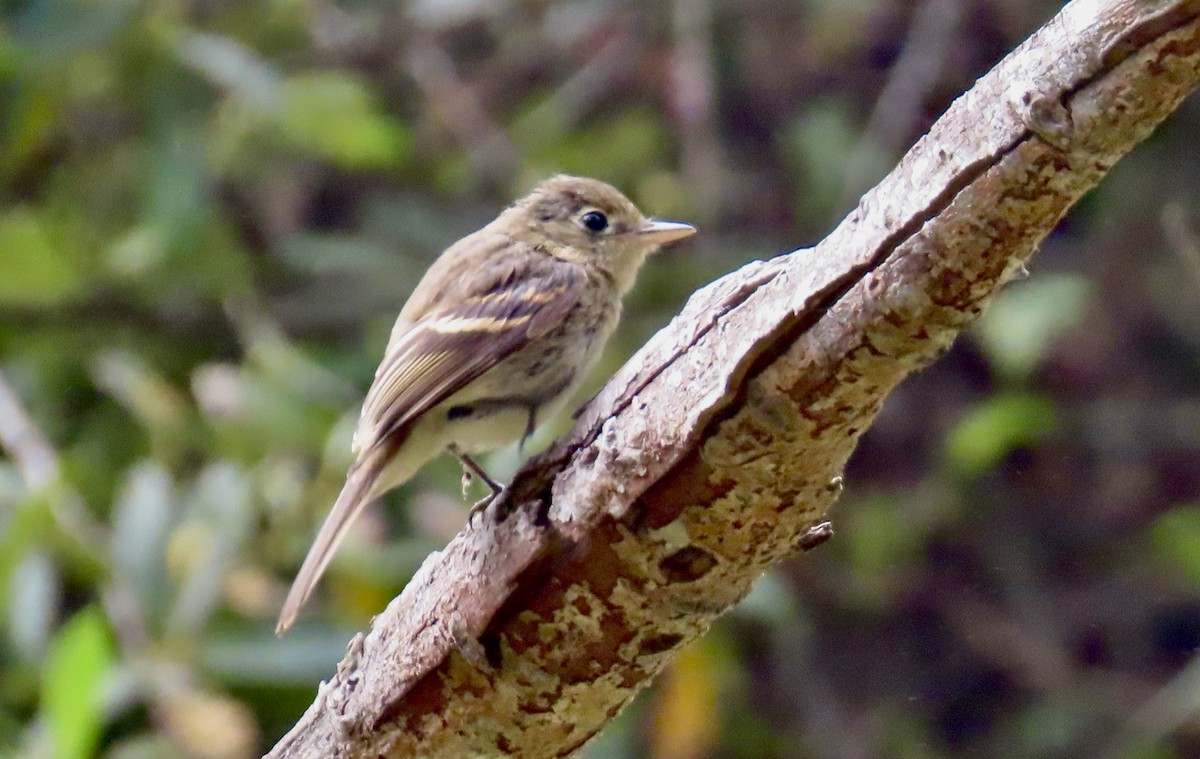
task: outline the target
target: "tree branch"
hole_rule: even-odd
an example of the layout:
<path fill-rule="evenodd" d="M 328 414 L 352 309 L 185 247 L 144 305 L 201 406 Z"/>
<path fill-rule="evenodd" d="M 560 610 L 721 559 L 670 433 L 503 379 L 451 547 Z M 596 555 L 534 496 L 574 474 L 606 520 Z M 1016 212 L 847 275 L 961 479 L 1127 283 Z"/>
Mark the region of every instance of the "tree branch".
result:
<path fill-rule="evenodd" d="M 767 567 L 791 555 L 839 495 L 843 465 L 894 385 L 945 349 L 1001 285 L 1022 271 L 1025 260 L 1071 205 L 1179 104 L 1200 79 L 1200 1 L 1076 0 L 960 97 L 882 183 L 819 246 L 749 265 L 694 294 L 680 316 L 643 348 L 586 409 L 572 433 L 519 471 L 511 490 L 515 511 L 502 523 L 482 519 L 425 562 L 403 593 L 354 642 L 332 681 L 321 685 L 316 701 L 270 757 L 569 756 L 600 730 L 676 653 L 739 600 Z"/>

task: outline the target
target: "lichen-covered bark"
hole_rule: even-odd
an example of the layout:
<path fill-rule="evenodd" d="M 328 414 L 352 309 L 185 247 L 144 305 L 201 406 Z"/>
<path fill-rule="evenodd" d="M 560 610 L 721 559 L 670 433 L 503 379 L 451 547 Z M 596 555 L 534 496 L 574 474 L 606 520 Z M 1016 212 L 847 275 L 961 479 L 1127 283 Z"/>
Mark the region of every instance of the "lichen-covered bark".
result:
<path fill-rule="evenodd" d="M 1200 79 L 1200 1 L 1077 0 L 964 94 L 889 176 L 819 246 L 751 265 L 696 293 L 680 316 L 637 355 L 588 407 L 571 434 L 526 466 L 513 482 L 507 520 L 480 519 L 424 565 L 403 593 L 352 644 L 337 674 L 271 757 L 569 756 L 602 728 L 677 651 L 741 598 L 767 566 L 794 553 L 839 495 L 842 466 L 893 386 L 944 349 L 1023 263 L 1071 205 L 1171 112 Z"/>

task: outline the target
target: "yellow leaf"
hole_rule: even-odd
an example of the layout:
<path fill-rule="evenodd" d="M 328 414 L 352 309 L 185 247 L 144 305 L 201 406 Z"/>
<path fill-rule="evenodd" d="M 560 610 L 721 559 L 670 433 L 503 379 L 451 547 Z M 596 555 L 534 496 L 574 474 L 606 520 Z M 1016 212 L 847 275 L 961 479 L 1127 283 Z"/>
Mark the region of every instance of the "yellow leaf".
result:
<path fill-rule="evenodd" d="M 650 737 L 651 755 L 657 759 L 699 759 L 712 753 L 719 741 L 722 721 L 718 705 L 719 675 L 720 665 L 713 649 L 702 640 L 684 649 L 664 675 L 659 696 L 653 708 L 653 727 Z"/>

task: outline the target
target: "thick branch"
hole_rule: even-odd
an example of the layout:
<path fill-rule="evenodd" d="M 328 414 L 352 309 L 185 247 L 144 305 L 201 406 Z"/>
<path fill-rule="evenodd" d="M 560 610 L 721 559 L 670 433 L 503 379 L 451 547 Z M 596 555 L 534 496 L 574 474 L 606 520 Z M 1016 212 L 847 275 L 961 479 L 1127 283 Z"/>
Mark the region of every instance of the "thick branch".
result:
<path fill-rule="evenodd" d="M 1200 1 L 1077 0 L 960 97 L 890 175 L 819 246 L 748 266 L 695 293 L 682 314 L 638 354 L 590 405 L 571 434 L 523 469 L 512 485 L 515 513 L 499 525 L 483 519 L 427 561 L 403 593 L 375 620 L 370 634 L 356 638 L 336 675 L 271 757 L 566 756 L 583 746 L 683 646 L 741 598 L 766 567 L 790 555 L 838 496 L 842 466 L 891 389 L 910 372 L 932 360 L 981 312 L 991 295 L 1015 274 L 1069 207 L 1160 122 L 1200 80 Z"/>

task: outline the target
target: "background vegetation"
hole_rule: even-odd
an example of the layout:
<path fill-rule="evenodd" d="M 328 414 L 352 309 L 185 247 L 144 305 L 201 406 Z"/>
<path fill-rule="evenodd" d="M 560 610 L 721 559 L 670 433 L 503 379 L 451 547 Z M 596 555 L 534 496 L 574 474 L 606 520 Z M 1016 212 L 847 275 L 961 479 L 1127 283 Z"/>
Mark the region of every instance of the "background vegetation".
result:
<path fill-rule="evenodd" d="M 465 521 L 456 466 L 440 461 L 362 520 L 296 630 L 279 641 L 270 632 L 283 592 L 344 476 L 351 427 L 396 312 L 429 260 L 546 174 L 568 170 L 614 181 L 652 214 L 697 222 L 704 234 L 649 265 L 596 384 L 678 309 L 690 290 L 732 268 L 819 240 L 959 92 L 1058 9 L 1046 0 L 567 0 L 560 2 L 254 0 L 3 0 L 0 4 L 0 378 L 0 752 L 0 756 L 240 759 L 267 749 L 300 715 L 352 636 Z M 939 362 L 900 388 L 852 461 L 832 543 L 765 576 L 751 597 L 678 661 L 588 752 L 589 758 L 1080 757 L 1168 759 L 1200 756 L 1200 341 L 1200 102 L 1191 101 L 1083 202 L 1035 258 L 1032 275 L 1002 293 L 980 325 Z M 514 450 L 489 459 L 500 476 L 516 467 Z"/>

